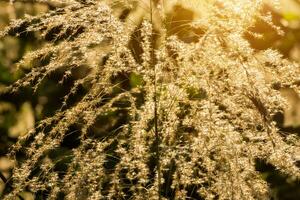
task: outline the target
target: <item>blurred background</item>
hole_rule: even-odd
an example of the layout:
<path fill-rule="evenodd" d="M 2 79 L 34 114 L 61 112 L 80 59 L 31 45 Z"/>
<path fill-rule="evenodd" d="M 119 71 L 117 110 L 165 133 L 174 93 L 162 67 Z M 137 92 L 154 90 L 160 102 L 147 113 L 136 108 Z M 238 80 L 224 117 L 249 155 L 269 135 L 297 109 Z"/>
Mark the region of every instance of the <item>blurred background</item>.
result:
<path fill-rule="evenodd" d="M 33 128 L 38 121 L 52 115 L 61 105 L 59 103 L 74 81 L 71 76 L 64 84 L 58 84 L 58 76 L 54 75 L 47 78 L 35 94 L 30 87 L 21 89 L 21 91 L 15 94 L 8 94 L 0 95 L 0 172 L 8 179 L 14 162 L 5 157 L 11 145 L 16 142 L 17 137 L 24 134 L 29 130 Z M 282 28 L 284 35 L 280 35 L 266 23 L 258 20 L 252 31 L 264 34 L 262 38 L 255 38 L 250 34 L 245 36 L 254 48 L 259 50 L 263 49 L 272 48 L 279 50 L 285 57 L 300 64 L 300 0 L 281 0 L 281 4 L 280 8 L 275 8 L 266 4 L 262 12 L 272 12 L 274 23 Z M 0 93 L 7 86 L 13 83 L 31 69 L 30 65 L 17 68 L 16 64 L 18 60 L 28 52 L 38 48 L 45 42 L 40 40 L 35 33 L 26 33 L 17 38 L 8 36 L 0 40 Z M 262 162 L 257 162 L 257 168 L 270 185 L 273 200 L 300 200 L 300 183 L 291 177 L 287 177 L 277 172 L 273 167 Z M 12 5 L 5 1 L 0 3 L 0 30 L 7 26 L 11 20 L 21 18 L 27 15 L 37 15 L 48 11 L 56 7 L 50 3 L 21 3 L 17 2 Z M 291 89 L 286 89 L 281 91 L 288 101 L 290 105 L 290 109 L 286 110 L 284 114 L 276 116 L 279 128 L 286 132 L 296 132 L 300 137 L 300 99 L 299 94 Z M 190 21 L 194 11 L 184 5 L 176 5 L 176 11 L 172 17 L 172 30 L 176 30 L 178 37 L 185 38 L 191 30 L 178 21 Z M 26 199 L 44 199 L 38 195 L 34 195 L 29 192 L 25 192 L 21 195 Z M 0 200 L 2 195 L 8 188 L 0 178 Z M 68 144 L 62 152 L 68 151 Z"/>

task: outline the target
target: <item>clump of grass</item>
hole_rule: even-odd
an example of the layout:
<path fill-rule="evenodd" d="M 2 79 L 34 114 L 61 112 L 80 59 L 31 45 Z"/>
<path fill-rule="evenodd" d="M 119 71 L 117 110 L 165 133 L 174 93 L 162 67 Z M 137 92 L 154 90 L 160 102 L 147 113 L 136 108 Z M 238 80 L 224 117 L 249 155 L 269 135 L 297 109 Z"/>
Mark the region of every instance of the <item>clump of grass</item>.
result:
<path fill-rule="evenodd" d="M 1 37 L 37 32 L 40 38 L 47 41 L 41 48 L 25 55 L 17 64 L 33 66 L 31 72 L 8 88 L 6 92 L 16 92 L 23 87 L 30 86 L 37 90 L 46 78 L 57 71 L 63 72 L 62 83 L 80 69 L 86 69 L 84 73 L 76 79 L 73 86 L 61 102 L 61 108 L 54 115 L 39 122 L 34 130 L 19 139 L 11 149 L 10 156 L 14 158 L 19 151 L 25 152 L 26 159 L 15 166 L 12 175 L 12 189 L 3 199 L 13 199 L 24 190 L 44 194 L 47 199 L 186 199 L 267 199 L 269 194 L 268 186 L 255 168 L 255 160 L 264 160 L 292 178 L 298 179 L 300 175 L 296 162 L 299 157 L 299 139 L 295 134 L 285 135 L 276 126 L 274 116 L 282 111 L 286 106 L 277 86 L 299 90 L 298 80 L 299 66 L 285 59 L 275 50 L 253 50 L 244 36 L 259 17 L 282 34 L 278 28 L 273 25 L 269 15 L 261 13 L 262 1 L 217 0 L 197 1 L 144 1 L 66 0 L 59 3 L 58 8 L 38 16 L 28 16 L 12 23 L 1 33 Z M 63 172 L 56 170 L 58 163 L 51 155 L 60 148 L 64 140 L 71 132 L 72 127 L 76 127 L 80 143 L 64 156 L 66 168 Z M 88 89 L 74 104 L 68 100 L 78 93 L 80 86 Z M 172 15 L 177 15 L 174 10 L 184 9 L 190 16 L 176 16 L 176 21 L 172 21 Z M 100 119 L 108 122 L 97 132 L 93 131 Z M 198 8 L 193 12 L 187 12 L 191 7 Z"/>

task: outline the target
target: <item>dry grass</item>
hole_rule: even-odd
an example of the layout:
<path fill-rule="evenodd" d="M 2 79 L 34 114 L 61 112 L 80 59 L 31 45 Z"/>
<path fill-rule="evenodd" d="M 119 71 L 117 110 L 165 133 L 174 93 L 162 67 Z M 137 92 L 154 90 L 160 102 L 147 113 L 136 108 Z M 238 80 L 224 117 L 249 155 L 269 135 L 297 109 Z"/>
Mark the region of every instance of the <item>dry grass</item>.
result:
<path fill-rule="evenodd" d="M 32 66 L 31 72 L 7 89 L 7 92 L 16 92 L 23 87 L 31 86 L 37 90 L 46 78 L 57 71 L 63 72 L 62 83 L 80 69 L 86 69 L 77 78 L 71 90 L 61 103 L 61 109 L 52 117 L 42 120 L 34 129 L 24 136 L 11 148 L 10 156 L 14 157 L 18 151 L 26 152 L 26 159 L 14 168 L 12 177 L 13 189 L 4 199 L 14 199 L 16 195 L 25 190 L 35 193 L 44 191 L 49 199 L 56 199 L 60 196 L 69 199 L 200 199 L 267 199 L 269 194 L 268 186 L 255 168 L 255 161 L 259 159 L 271 164 L 283 173 L 295 179 L 300 178 L 300 172 L 295 163 L 299 157 L 299 138 L 294 134 L 286 135 L 279 131 L 273 119 L 276 114 L 282 112 L 286 106 L 285 100 L 280 93 L 279 88 L 292 88 L 299 92 L 298 78 L 299 66 L 281 57 L 279 53 L 271 49 L 260 51 L 253 50 L 244 36 L 258 18 L 264 20 L 281 35 L 282 31 L 272 23 L 271 15 L 260 12 L 263 4 L 261 0 L 206 0 L 199 3 L 195 1 L 152 1 L 136 1 L 66 0 L 58 4 L 58 9 L 36 17 L 28 16 L 21 20 L 13 21 L 5 30 L 0 33 L 1 37 L 37 32 L 41 39 L 48 41 L 43 47 L 24 56 L 19 62 L 19 66 Z M 61 172 L 56 170 L 57 161 L 50 159 L 49 154 L 59 148 L 73 126 L 76 126 L 80 144 L 68 155 L 67 170 Z M 78 92 L 79 87 L 87 88 L 87 92 L 76 103 L 70 104 L 69 99 Z M 101 127 L 100 133 L 93 133 L 93 128 L 100 119 L 110 119 L 108 125 Z M 133 78 L 138 80 L 136 84 L 128 84 Z M 185 14 L 180 16 L 179 10 Z"/>

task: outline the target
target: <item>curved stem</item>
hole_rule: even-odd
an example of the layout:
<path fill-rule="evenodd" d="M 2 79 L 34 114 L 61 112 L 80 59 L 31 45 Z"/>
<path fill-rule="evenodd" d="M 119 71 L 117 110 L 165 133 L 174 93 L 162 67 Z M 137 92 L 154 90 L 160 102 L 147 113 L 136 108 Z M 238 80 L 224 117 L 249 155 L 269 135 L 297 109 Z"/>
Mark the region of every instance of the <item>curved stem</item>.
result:
<path fill-rule="evenodd" d="M 6 178 L 2 173 L 0 170 L 0 177 L 5 184 L 7 183 L 7 179 Z"/>

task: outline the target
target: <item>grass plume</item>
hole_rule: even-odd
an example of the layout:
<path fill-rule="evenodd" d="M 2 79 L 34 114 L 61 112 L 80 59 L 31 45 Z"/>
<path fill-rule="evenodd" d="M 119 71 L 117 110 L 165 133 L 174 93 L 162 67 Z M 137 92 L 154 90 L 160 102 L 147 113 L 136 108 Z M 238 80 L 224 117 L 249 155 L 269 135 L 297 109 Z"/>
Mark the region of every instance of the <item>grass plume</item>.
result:
<path fill-rule="evenodd" d="M 45 42 L 41 48 L 28 53 L 18 62 L 18 66 L 32 66 L 31 71 L 8 88 L 8 92 L 17 92 L 28 85 L 37 90 L 49 76 L 58 72 L 62 73 L 60 84 L 71 77 L 75 77 L 74 83 L 67 95 L 60 101 L 61 107 L 54 115 L 39 122 L 34 130 L 21 137 L 11 149 L 10 155 L 13 159 L 20 152 L 25 152 L 25 161 L 17 162 L 12 174 L 12 190 L 4 195 L 4 199 L 13 199 L 23 191 L 28 190 L 34 194 L 41 193 L 48 199 L 202 199 L 268 199 L 270 194 L 268 186 L 255 167 L 256 160 L 263 160 L 294 179 L 299 179 L 299 137 L 295 134 L 282 134 L 274 120 L 275 115 L 284 111 L 286 100 L 280 95 L 279 88 L 292 88 L 299 92 L 298 78 L 300 66 L 285 59 L 275 50 L 254 50 L 244 36 L 258 19 L 262 19 L 280 34 L 281 30 L 273 24 L 269 14 L 262 13 L 263 0 L 209 0 L 199 1 L 127 0 L 48 0 L 55 9 L 43 14 L 14 21 L 0 33 L 1 38 L 10 35 L 16 36 L 34 32 Z M 65 138 L 72 133 L 72 127 L 76 127 L 79 143 L 64 157 L 66 169 L 62 171 L 57 170 L 58 162 L 50 155 L 60 149 Z M 97 132 L 94 128 L 101 119 L 109 121 Z M 76 102 L 69 101 L 75 94 L 80 96 Z M 187 15 L 180 16 L 177 9 L 183 10 Z M 86 89 L 84 94 L 78 94 L 80 88 Z M 74 76 L 81 70 L 82 74 Z"/>

